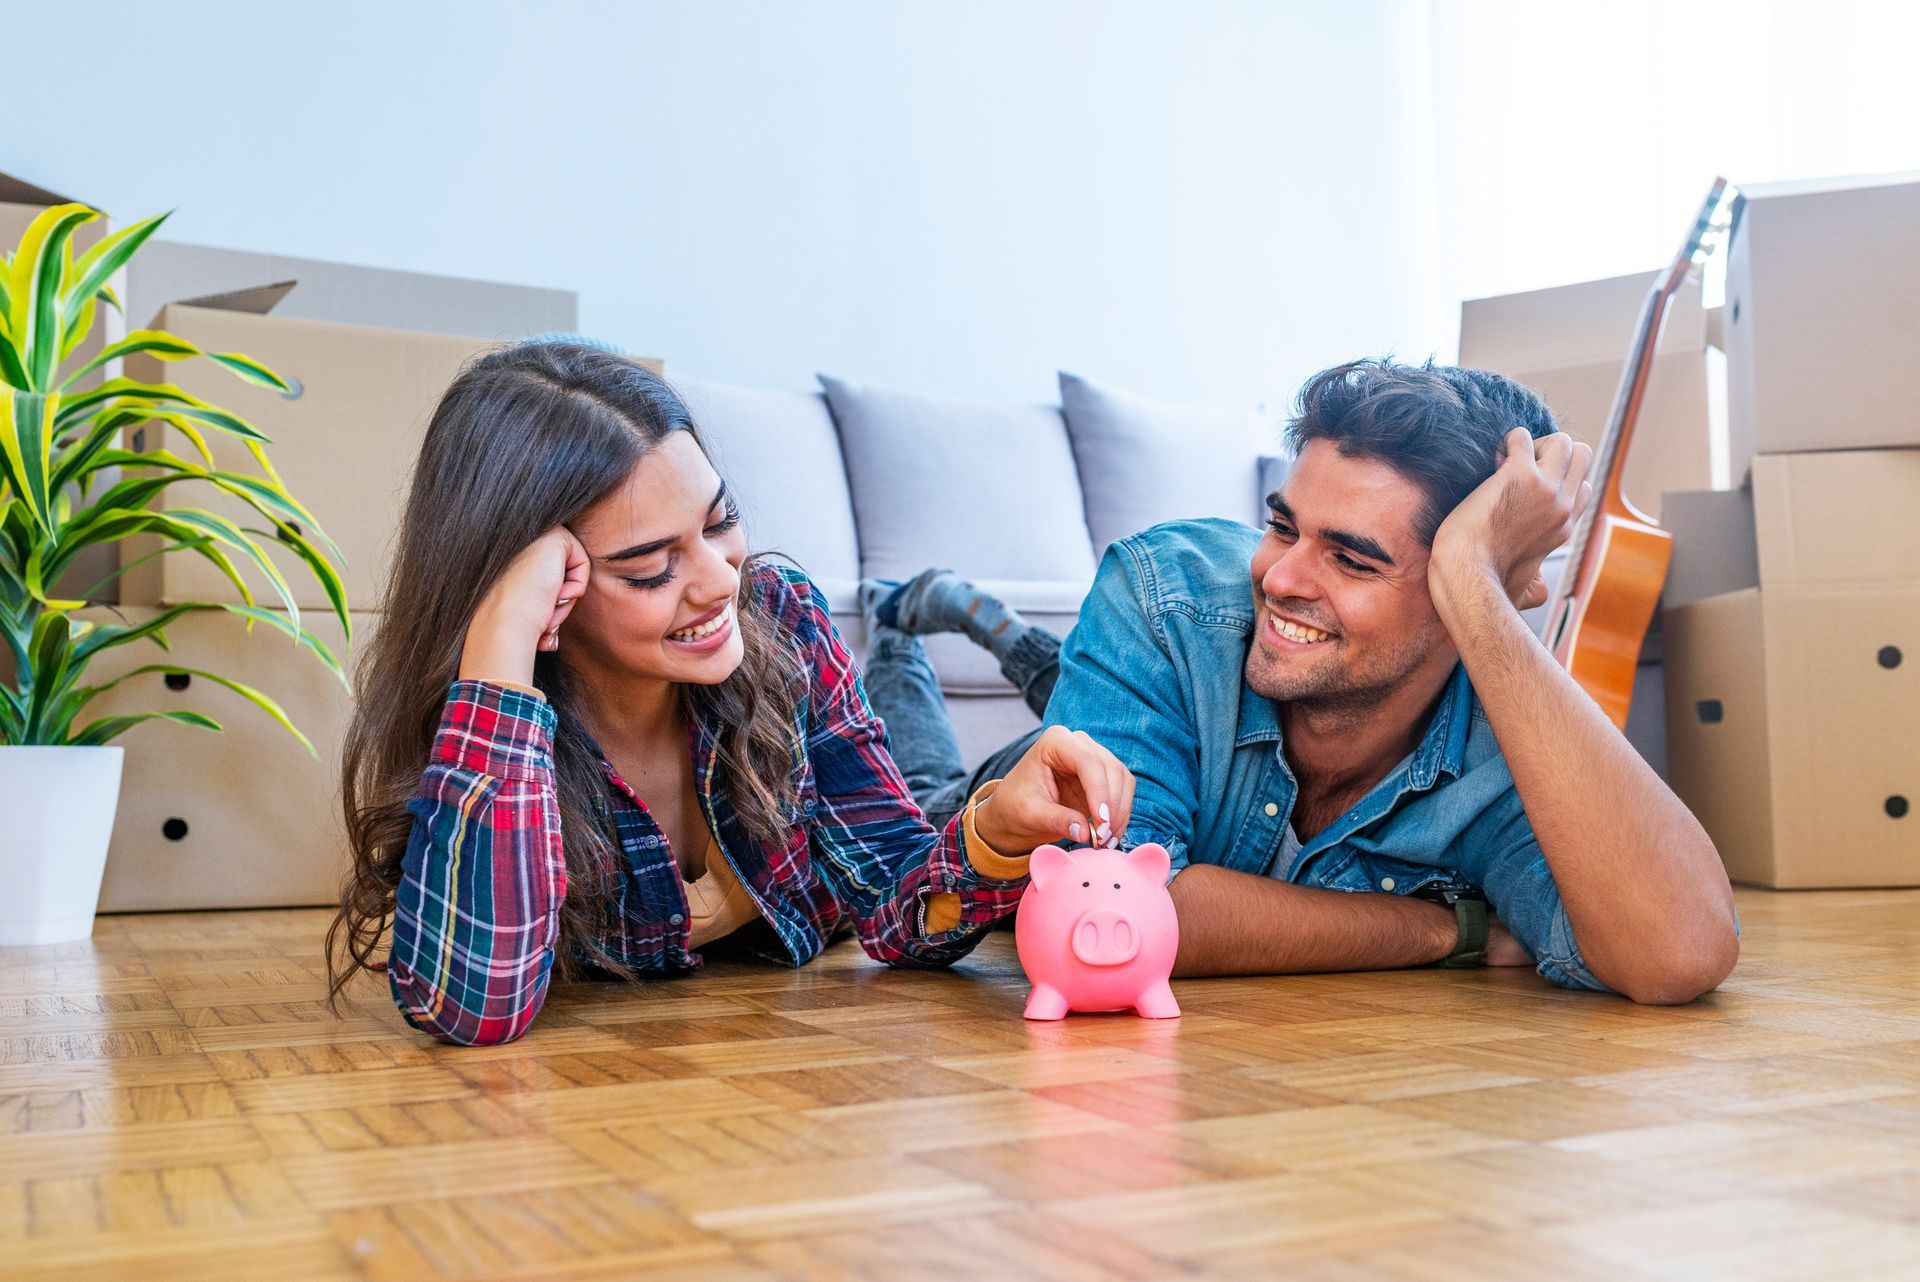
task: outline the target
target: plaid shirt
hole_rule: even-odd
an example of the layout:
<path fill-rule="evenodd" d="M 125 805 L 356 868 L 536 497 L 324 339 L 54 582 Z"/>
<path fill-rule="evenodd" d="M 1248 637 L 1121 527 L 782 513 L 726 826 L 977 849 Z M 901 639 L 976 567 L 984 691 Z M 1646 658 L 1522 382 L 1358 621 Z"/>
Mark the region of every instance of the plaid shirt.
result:
<path fill-rule="evenodd" d="M 696 790 L 720 847 L 777 937 L 789 965 L 805 963 L 849 921 L 871 957 L 897 967 L 942 967 L 968 954 L 991 924 L 1014 909 L 1026 882 L 985 877 L 968 861 L 962 815 L 937 832 L 923 819 L 886 747 L 883 723 L 871 712 L 855 662 L 834 627 L 818 589 L 799 570 L 760 563 L 750 579 L 758 603 L 788 637 L 808 679 L 795 711 L 795 821 L 777 841 L 755 841 L 716 785 L 714 727 L 696 721 L 690 734 Z M 409 1023 L 444 1040 L 465 1044 L 509 1041 L 525 1032 L 547 993 L 567 883 L 552 752 L 556 716 L 544 698 L 485 680 L 452 683 L 419 792 L 409 806 L 414 821 L 397 891 L 388 974 L 394 997 Z M 641 973 L 668 975 L 694 971 L 701 958 L 689 950 L 685 886 L 664 834 L 611 765 L 603 761 L 606 806 L 619 835 L 621 867 L 609 879 L 609 906 L 598 941 L 611 956 Z M 949 931 L 927 932 L 928 900 L 957 894 L 959 924 Z"/>

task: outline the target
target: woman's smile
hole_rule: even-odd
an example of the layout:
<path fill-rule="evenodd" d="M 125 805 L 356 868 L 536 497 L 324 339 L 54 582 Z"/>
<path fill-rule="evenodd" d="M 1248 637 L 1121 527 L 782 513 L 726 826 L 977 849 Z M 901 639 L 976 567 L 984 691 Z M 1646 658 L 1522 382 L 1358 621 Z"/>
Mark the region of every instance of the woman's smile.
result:
<path fill-rule="evenodd" d="M 704 653 L 724 645 L 733 632 L 734 620 L 733 602 L 729 600 L 709 612 L 687 628 L 668 634 L 665 641 L 683 650 Z"/>

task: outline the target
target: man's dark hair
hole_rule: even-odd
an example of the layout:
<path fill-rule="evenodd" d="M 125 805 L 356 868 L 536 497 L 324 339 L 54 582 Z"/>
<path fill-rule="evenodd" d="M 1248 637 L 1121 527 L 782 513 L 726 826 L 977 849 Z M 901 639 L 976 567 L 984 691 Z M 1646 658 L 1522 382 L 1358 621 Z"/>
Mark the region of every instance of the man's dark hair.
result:
<path fill-rule="evenodd" d="M 1313 440 L 1332 442 L 1343 456 L 1379 459 L 1418 485 L 1427 498 L 1415 522 L 1415 535 L 1428 547 L 1445 516 L 1499 467 L 1505 434 L 1523 426 L 1536 438 L 1558 430 L 1552 413 L 1537 395 L 1513 380 L 1487 370 L 1365 359 L 1342 364 L 1313 375 L 1299 394 L 1296 415 L 1286 428 L 1286 442 L 1296 456 Z"/>

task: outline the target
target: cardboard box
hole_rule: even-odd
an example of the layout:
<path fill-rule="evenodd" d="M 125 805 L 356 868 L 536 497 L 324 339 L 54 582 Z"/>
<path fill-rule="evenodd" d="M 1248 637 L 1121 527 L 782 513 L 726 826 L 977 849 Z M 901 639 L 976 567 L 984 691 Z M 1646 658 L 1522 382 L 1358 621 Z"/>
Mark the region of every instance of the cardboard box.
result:
<path fill-rule="evenodd" d="M 1920 242 L 1920 172 L 1878 176 L 1742 185 L 1734 204 L 1722 330 L 1727 369 L 1728 423 L 1734 459 L 1774 453 L 1920 445 L 1920 383 L 1912 375 L 1913 353 L 1920 348 Z"/>
<path fill-rule="evenodd" d="M 244 382 L 209 361 L 166 362 L 136 356 L 125 363 L 130 377 L 170 382 L 239 414 L 272 439 L 267 453 L 290 492 L 312 512 L 346 558 L 341 572 L 352 609 L 378 606 L 409 474 L 433 409 L 463 364 L 492 346 L 491 341 L 272 316 L 269 312 L 294 283 L 167 305 L 152 324 L 211 351 L 240 351 L 300 385 L 292 398 Z M 171 553 L 130 569 L 121 579 L 122 602 L 162 606 L 192 601 L 239 602 L 239 593 L 212 563 L 191 553 Z M 189 482 L 163 490 L 152 506 L 200 506 L 256 529 L 267 523 L 246 504 L 209 486 Z M 291 586 L 301 609 L 327 607 L 325 592 L 303 561 L 268 537 L 258 540 Z M 165 449 L 192 458 L 192 447 L 174 429 L 150 422 L 127 433 L 131 450 Z M 207 440 L 220 467 L 257 476 L 259 468 L 240 439 L 210 431 Z M 162 544 L 158 536 L 142 535 L 123 541 L 123 564 L 130 565 Z M 280 604 L 257 570 L 241 567 L 262 605 Z"/>
<path fill-rule="evenodd" d="M 578 329 L 578 295 L 573 291 L 516 285 L 157 240 L 149 241 L 128 267 L 124 299 L 129 317 L 149 317 L 171 302 L 248 290 L 267 282 L 297 280 L 300 285 L 274 307 L 274 316 L 507 341 L 545 332 L 572 332 Z"/>
<path fill-rule="evenodd" d="M 1663 608 L 1668 610 L 1713 596 L 1755 586 L 1759 583 L 1753 497 L 1750 485 L 1731 490 L 1669 492 L 1662 497 L 1662 524 L 1673 536 L 1672 557 L 1662 595 Z"/>
<path fill-rule="evenodd" d="M 145 640 L 102 651 L 88 668 L 87 684 L 100 685 L 146 664 L 167 663 L 203 669 L 256 688 L 279 704 L 320 753 L 317 761 L 281 725 L 242 696 L 201 678 L 172 678 L 184 688 L 170 688 L 168 674 L 146 673 L 96 697 L 83 710 L 75 729 L 101 717 L 170 709 L 201 711 L 223 725 L 220 733 L 160 720 L 145 721 L 112 740 L 126 749 L 119 801 L 100 900 L 100 911 L 144 911 L 335 904 L 348 862 L 338 795 L 341 748 L 351 712 L 351 695 L 315 656 L 272 627 L 257 622 L 248 636 L 244 620 L 220 610 L 188 613 L 166 627 L 171 653 Z M 350 669 L 338 622 L 329 614 L 302 612 L 302 622 Z M 148 607 L 90 607 L 76 616 L 90 621 L 137 624 L 155 616 Z M 356 653 L 372 635 L 378 615 L 353 614 Z"/>
<path fill-rule="evenodd" d="M 1668 608 L 1751 587 L 1866 586 L 1890 582 L 1920 584 L 1920 448 L 1760 456 L 1755 460 L 1745 484 L 1737 490 L 1669 494 L 1675 549 L 1664 598 Z"/>
<path fill-rule="evenodd" d="M 50 206 L 80 202 L 0 172 L 0 250 L 11 255 L 33 220 Z M 116 600 L 117 587 L 110 577 L 119 564 L 115 548 L 95 546 L 82 549 L 66 572 L 58 579 L 49 593 L 56 598 L 80 598 L 92 585 L 108 580 L 101 588 L 84 599 Z M 125 336 L 125 318 L 110 307 L 96 307 L 92 330 L 67 361 L 75 368 L 96 356 L 104 346 Z M 111 224 L 104 216 L 78 228 L 71 239 L 76 259 L 111 231 Z M 114 372 L 111 366 L 86 377 L 75 390 L 92 388 Z M 109 282 L 124 303 L 126 282 L 122 272 Z M 78 498 L 77 486 L 68 492 Z"/>
<path fill-rule="evenodd" d="M 1672 785 L 1714 839 L 1732 880 L 1780 889 L 1920 885 L 1920 691 L 1920 585 L 1871 588 L 1759 588 L 1709 598 L 1667 612 L 1666 675 L 1669 769 Z"/>
<path fill-rule="evenodd" d="M 1749 493 L 1753 519 L 1742 531 L 1731 499 L 1675 555 L 1704 566 L 1681 581 L 1735 589 L 1671 604 L 1664 614 L 1669 780 L 1715 840 L 1734 880 L 1779 888 L 1920 885 L 1920 696 L 1920 520 L 1920 449 L 1760 456 L 1753 464 Z"/>
<path fill-rule="evenodd" d="M 1597 449 L 1603 435 L 1641 307 L 1657 275 L 1652 272 L 1464 302 L 1462 309 L 1460 363 L 1502 373 L 1530 387 L 1546 401 L 1564 430 Z M 1713 485 L 1704 322 L 1698 286 L 1689 282 L 1672 299 L 1623 474 L 1623 490 L 1637 507 L 1657 518 L 1666 491 L 1704 489 Z"/>

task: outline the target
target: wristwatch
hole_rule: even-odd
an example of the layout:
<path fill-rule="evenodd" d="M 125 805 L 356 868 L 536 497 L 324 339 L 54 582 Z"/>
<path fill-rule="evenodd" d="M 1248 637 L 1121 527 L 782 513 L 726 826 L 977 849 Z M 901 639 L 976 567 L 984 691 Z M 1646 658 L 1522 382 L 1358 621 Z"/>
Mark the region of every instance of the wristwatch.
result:
<path fill-rule="evenodd" d="M 1455 912 L 1458 932 L 1455 945 L 1450 955 L 1432 964 L 1444 968 L 1469 968 L 1485 966 L 1489 929 L 1489 916 L 1486 896 L 1480 888 L 1464 882 L 1444 881 L 1431 884 L 1413 892 L 1415 896 L 1452 907 Z"/>

